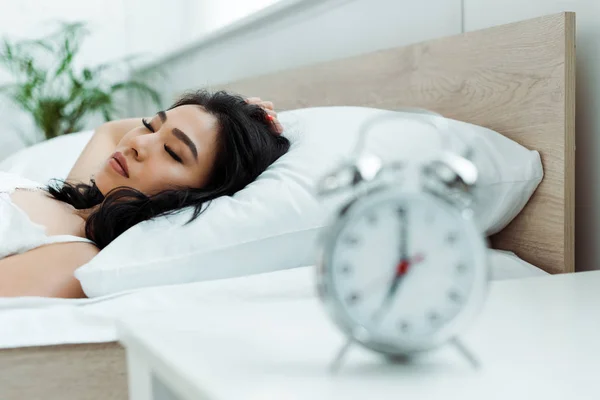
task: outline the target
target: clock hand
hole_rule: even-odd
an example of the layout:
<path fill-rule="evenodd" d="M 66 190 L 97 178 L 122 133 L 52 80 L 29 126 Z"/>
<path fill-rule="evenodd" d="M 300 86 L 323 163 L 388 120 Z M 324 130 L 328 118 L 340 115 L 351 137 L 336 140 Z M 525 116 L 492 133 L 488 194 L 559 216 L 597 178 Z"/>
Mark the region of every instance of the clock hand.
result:
<path fill-rule="evenodd" d="M 393 297 L 402 279 L 407 272 L 411 264 L 408 253 L 408 220 L 405 208 L 400 208 L 398 211 L 400 226 L 400 261 L 396 268 L 394 278 L 390 287 L 387 293 L 385 303 L 389 303 Z"/>
<path fill-rule="evenodd" d="M 388 290 L 381 306 L 378 311 L 374 314 L 373 319 L 378 320 L 389 307 L 397 291 L 399 285 L 410 268 L 411 262 L 408 255 L 408 223 L 405 209 L 401 207 L 398 212 L 400 223 L 400 261 L 396 268 L 393 280 Z"/>
<path fill-rule="evenodd" d="M 399 286 L 405 275 L 408 271 L 411 263 L 407 260 L 403 260 L 397 265 L 395 275 L 391 284 L 387 292 L 382 304 L 377 312 L 373 315 L 373 320 L 378 320 L 389 307 L 390 306 Z"/>
<path fill-rule="evenodd" d="M 389 274 L 384 275 L 380 275 L 366 283 L 362 287 L 362 294 L 368 294 L 380 290 L 383 285 L 389 282 Z M 416 265 L 422 263 L 425 259 L 422 253 L 418 253 L 409 260 L 409 265 L 411 268 Z"/>
<path fill-rule="evenodd" d="M 402 208 L 398 210 L 400 225 L 400 262 L 407 261 L 409 260 L 408 251 L 408 219 L 406 215 L 406 209 Z"/>

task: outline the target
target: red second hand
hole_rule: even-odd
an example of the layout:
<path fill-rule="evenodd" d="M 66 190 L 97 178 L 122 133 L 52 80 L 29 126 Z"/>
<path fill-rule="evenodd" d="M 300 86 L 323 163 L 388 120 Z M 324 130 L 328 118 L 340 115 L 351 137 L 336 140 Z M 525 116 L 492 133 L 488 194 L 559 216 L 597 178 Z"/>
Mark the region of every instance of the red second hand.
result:
<path fill-rule="evenodd" d="M 410 264 L 408 260 L 403 260 L 398 264 L 396 272 L 396 276 L 401 276 L 405 274 L 408 270 L 410 266 Z"/>
<path fill-rule="evenodd" d="M 423 255 L 419 253 L 411 259 L 411 263 L 413 263 L 417 264 L 422 262 L 423 260 L 424 262 L 424 257 Z"/>
<path fill-rule="evenodd" d="M 424 258 L 421 254 L 417 254 L 412 260 L 402 260 L 398 265 L 396 271 L 396 277 L 401 276 L 407 273 L 412 263 L 418 263 L 423 262 Z"/>

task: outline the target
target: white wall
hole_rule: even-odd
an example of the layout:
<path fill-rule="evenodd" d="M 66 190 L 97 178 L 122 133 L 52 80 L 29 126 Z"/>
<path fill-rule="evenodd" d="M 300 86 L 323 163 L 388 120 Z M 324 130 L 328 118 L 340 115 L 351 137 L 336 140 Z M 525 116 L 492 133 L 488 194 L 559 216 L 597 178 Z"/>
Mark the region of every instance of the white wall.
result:
<path fill-rule="evenodd" d="M 461 15 L 460 0 L 424 0 L 417 2 L 410 0 L 317 0 L 286 0 L 265 10 L 254 19 L 228 28 L 217 36 L 209 37 L 183 52 L 177 53 L 141 71 L 154 71 L 155 67 L 164 69 L 167 73 L 167 78 L 162 85 L 164 96 L 170 100 L 185 90 L 219 83 L 307 64 L 359 54 L 376 49 L 389 48 L 454 34 L 461 33 Z M 135 113 L 142 114 L 155 110 L 138 108 Z"/>
<path fill-rule="evenodd" d="M 202 1 L 189 0 L 189 10 L 186 25 L 189 26 L 189 38 L 196 39 L 210 32 L 214 31 L 257 11 L 269 6 L 280 0 L 234 0 Z"/>
<path fill-rule="evenodd" d="M 133 0 L 123 0 L 124 4 L 126 40 L 129 48 L 138 53 L 143 53 L 146 62 L 157 59 L 176 49 L 181 48 L 222 27 L 266 7 L 278 2 L 278 0 Z"/>
<path fill-rule="evenodd" d="M 56 28 L 55 20 L 71 21 L 82 20 L 89 22 L 89 28 L 93 31 L 93 35 L 88 38 L 85 45 L 82 49 L 81 56 L 77 61 L 81 63 L 90 64 L 98 63 L 110 58 L 115 58 L 127 52 L 126 43 L 121 39 L 124 35 L 124 25 L 125 15 L 123 11 L 123 4 L 125 0 L 88 0 L 84 1 L 70 0 L 54 0 L 50 1 L 30 0 L 11 1 L 7 0 L 0 0 L 0 37 L 6 36 L 15 37 L 36 37 L 52 31 Z"/>
<path fill-rule="evenodd" d="M 600 62 L 600 0 L 465 0 L 465 29 L 468 31 L 563 11 L 576 11 L 577 29 L 577 72 L 576 165 L 576 269 L 581 270 L 600 269 L 600 246 L 598 242 L 600 235 L 600 147 Z"/>

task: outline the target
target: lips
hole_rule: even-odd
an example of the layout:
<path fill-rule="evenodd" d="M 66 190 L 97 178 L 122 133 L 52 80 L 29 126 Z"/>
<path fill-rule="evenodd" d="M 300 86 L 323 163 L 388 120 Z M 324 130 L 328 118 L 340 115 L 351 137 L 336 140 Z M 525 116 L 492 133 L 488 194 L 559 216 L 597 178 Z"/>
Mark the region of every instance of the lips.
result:
<path fill-rule="evenodd" d="M 115 152 L 111 157 L 111 161 L 113 161 L 114 159 L 113 167 L 117 172 L 124 176 L 124 177 L 129 178 L 129 174 L 127 162 L 125 158 L 122 153 L 118 152 Z"/>

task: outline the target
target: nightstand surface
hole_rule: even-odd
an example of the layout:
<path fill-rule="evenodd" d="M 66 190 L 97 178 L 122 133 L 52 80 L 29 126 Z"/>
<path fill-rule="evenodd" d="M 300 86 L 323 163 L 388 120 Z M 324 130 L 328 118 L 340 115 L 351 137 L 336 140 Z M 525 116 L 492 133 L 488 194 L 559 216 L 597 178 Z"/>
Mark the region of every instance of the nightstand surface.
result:
<path fill-rule="evenodd" d="M 350 350 L 342 367 L 337 374 L 330 374 L 329 365 L 345 339 L 330 321 L 317 298 L 243 302 L 237 301 L 190 305 L 170 314 L 145 314 L 120 323 L 120 337 L 128 352 L 131 400 L 151 399 L 152 375 L 181 399 L 194 400 L 203 398 L 216 399 L 429 399 L 600 399 L 600 381 L 597 377 L 600 364 L 600 271 L 491 283 L 489 296 L 481 314 L 460 338 L 481 363 L 481 369 L 475 370 L 451 345 L 427 354 L 408 364 L 389 364 L 376 354 L 357 346 Z"/>

